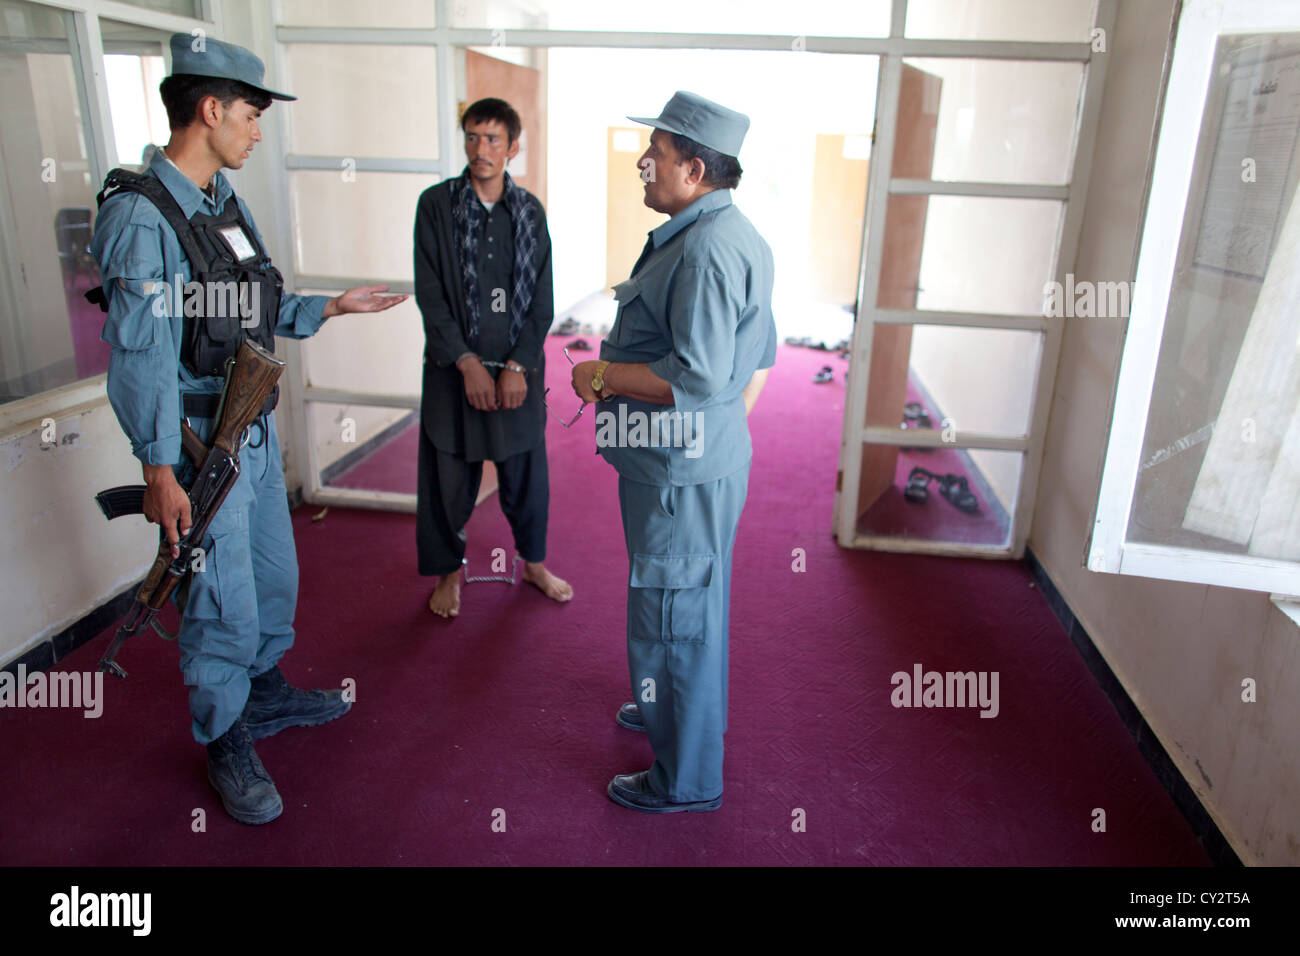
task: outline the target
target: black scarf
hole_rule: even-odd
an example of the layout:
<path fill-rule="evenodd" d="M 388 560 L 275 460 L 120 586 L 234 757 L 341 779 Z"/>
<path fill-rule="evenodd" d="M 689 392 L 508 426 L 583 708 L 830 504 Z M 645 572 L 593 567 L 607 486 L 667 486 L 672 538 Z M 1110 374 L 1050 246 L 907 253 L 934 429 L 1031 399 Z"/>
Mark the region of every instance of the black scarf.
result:
<path fill-rule="evenodd" d="M 526 192 L 514 184 L 509 174 L 505 173 L 502 199 L 514 226 L 513 284 L 514 290 L 510 308 L 509 341 L 512 348 L 517 340 L 532 302 L 538 278 L 535 256 L 537 248 L 537 224 L 534 208 Z M 467 326 L 464 330 L 467 344 L 472 350 L 477 348 L 480 328 L 480 305 L 477 270 L 477 256 L 480 233 L 487 214 L 470 181 L 469 166 L 451 185 L 451 209 L 466 301 Z"/>

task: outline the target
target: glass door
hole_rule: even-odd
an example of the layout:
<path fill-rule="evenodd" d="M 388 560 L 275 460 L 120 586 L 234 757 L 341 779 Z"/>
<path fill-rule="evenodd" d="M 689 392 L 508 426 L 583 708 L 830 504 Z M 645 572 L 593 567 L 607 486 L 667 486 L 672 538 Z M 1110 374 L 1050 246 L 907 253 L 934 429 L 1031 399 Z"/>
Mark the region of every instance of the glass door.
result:
<path fill-rule="evenodd" d="M 1027 29 L 1008 20 L 1002 33 L 953 47 L 943 56 L 887 55 L 882 62 L 863 260 L 838 474 L 834 531 L 842 546 L 888 550 L 1018 557 L 1023 553 L 1032 508 L 1063 324 L 1076 305 L 1072 268 L 1103 75 L 1105 38 L 1113 18 L 1113 4 L 1101 3 L 1092 20 L 1079 17 L 1086 4 L 1060 4 L 1059 19 L 1042 21 L 1032 43 L 1011 31 Z M 948 37 L 946 21 L 914 15 L 908 3 L 907 34 Z M 918 11 L 932 13 L 935 4 L 920 2 Z"/>

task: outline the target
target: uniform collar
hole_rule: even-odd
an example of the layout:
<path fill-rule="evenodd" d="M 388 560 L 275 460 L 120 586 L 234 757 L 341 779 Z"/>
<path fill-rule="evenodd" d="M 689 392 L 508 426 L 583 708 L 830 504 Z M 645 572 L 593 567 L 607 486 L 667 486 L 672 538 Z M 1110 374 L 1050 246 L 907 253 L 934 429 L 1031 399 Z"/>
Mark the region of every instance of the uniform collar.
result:
<path fill-rule="evenodd" d="M 724 207 L 732 203 L 732 194 L 730 189 L 715 189 L 698 198 L 684 209 L 664 223 L 649 233 L 650 237 L 656 249 L 680 232 L 695 222 L 701 215 Z"/>
<path fill-rule="evenodd" d="M 211 198 L 191 180 L 158 148 L 154 151 L 148 167 L 164 185 L 176 200 L 187 220 L 206 205 L 209 213 L 215 214 L 223 208 L 226 200 L 233 195 L 233 190 L 222 173 L 218 170 L 213 177 L 215 199 Z"/>

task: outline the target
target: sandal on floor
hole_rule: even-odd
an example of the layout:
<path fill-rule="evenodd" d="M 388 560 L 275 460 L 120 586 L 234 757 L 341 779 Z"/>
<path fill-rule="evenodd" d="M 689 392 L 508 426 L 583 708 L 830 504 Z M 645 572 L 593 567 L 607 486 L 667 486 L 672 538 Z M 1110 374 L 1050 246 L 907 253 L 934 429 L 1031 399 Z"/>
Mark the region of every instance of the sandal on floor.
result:
<path fill-rule="evenodd" d="M 909 501 L 917 503 L 922 503 L 928 500 L 928 486 L 930 481 L 937 476 L 918 466 L 911 469 L 903 493 L 904 497 Z"/>
<path fill-rule="evenodd" d="M 829 366 L 823 366 L 815 375 L 813 379 L 813 383 L 818 384 L 822 384 L 831 382 L 833 378 L 833 369 Z"/>
<path fill-rule="evenodd" d="M 979 511 L 979 503 L 977 498 L 969 489 L 967 477 L 950 474 L 941 476 L 937 476 L 941 494 L 955 507 L 964 512 L 972 513 Z"/>
<path fill-rule="evenodd" d="M 585 339 L 579 338 L 570 344 L 568 348 L 575 351 L 592 351 L 591 346 L 587 343 Z"/>
<path fill-rule="evenodd" d="M 564 336 L 578 334 L 580 326 L 577 320 L 569 316 L 561 322 L 557 327 L 552 330 L 552 334 Z"/>
<path fill-rule="evenodd" d="M 906 428 L 908 423 L 915 423 L 916 427 L 927 428 L 933 428 L 932 420 L 920 402 L 906 402 L 903 408 L 903 424 Z"/>

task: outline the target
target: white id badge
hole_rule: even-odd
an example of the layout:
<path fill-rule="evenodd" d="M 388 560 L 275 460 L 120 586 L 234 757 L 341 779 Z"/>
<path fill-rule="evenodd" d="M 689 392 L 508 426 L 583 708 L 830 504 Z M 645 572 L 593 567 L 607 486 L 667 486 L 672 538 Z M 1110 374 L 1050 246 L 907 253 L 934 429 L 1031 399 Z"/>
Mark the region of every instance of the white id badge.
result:
<path fill-rule="evenodd" d="M 236 256 L 237 262 L 256 257 L 256 252 L 249 238 L 239 225 L 235 224 L 217 230 Z"/>

